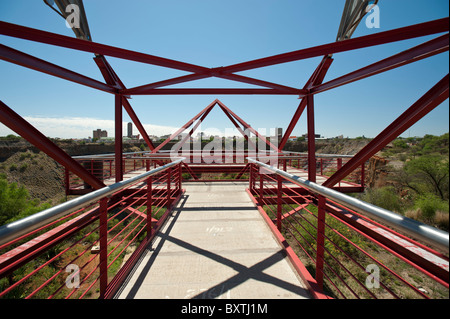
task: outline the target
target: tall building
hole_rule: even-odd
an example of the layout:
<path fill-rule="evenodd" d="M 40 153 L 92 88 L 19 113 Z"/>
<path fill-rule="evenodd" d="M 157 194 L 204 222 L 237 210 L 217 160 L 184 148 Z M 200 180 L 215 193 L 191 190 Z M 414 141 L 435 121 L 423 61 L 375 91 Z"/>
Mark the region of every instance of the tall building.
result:
<path fill-rule="evenodd" d="M 133 129 L 132 124 L 133 123 L 129 122 L 127 128 L 127 137 L 132 138 L 133 134 Z"/>

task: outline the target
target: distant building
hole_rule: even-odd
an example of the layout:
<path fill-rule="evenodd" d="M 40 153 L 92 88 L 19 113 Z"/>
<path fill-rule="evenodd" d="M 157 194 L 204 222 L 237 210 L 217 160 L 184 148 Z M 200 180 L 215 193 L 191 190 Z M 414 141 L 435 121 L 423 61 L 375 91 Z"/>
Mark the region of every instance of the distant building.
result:
<path fill-rule="evenodd" d="M 107 137 L 107 131 L 105 130 L 98 129 L 93 131 L 93 139 L 99 139 L 103 137 Z"/>
<path fill-rule="evenodd" d="M 132 138 L 133 134 L 133 126 L 131 122 L 129 122 L 127 128 L 127 137 Z"/>
<path fill-rule="evenodd" d="M 283 129 L 281 128 L 276 128 L 275 131 L 276 136 L 280 139 L 282 138 L 283 134 Z"/>

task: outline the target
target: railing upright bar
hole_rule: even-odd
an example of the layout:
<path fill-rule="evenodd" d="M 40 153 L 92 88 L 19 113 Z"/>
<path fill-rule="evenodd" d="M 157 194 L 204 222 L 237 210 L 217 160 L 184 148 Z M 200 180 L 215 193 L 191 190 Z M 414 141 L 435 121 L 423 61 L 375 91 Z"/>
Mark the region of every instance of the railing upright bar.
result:
<path fill-rule="evenodd" d="M 108 257 L 108 253 L 107 236 L 108 232 L 107 225 L 108 221 L 107 214 L 108 207 L 108 202 L 107 198 L 100 199 L 100 227 L 99 231 L 100 253 L 99 263 L 100 279 L 99 277 L 100 285 L 100 299 L 104 299 L 108 283 L 108 266 L 107 261 Z"/>
<path fill-rule="evenodd" d="M 325 240 L 325 208 L 326 200 L 324 196 L 318 195 L 318 207 L 317 230 L 317 237 L 316 260 L 316 280 L 320 288 L 323 289 L 324 264 Z"/>
<path fill-rule="evenodd" d="M 153 198 L 152 200 L 153 193 L 153 189 L 152 184 L 154 179 L 150 176 L 147 180 L 147 229 L 147 239 L 151 238 L 152 234 L 152 212 Z"/>
<path fill-rule="evenodd" d="M 171 169 L 167 170 L 167 208 L 169 208 L 171 203 L 171 177 L 172 179 Z"/>
<path fill-rule="evenodd" d="M 277 175 L 277 227 L 280 232 L 281 230 L 281 222 L 282 204 L 282 196 L 283 192 L 282 187 L 282 179 L 280 175 Z"/>

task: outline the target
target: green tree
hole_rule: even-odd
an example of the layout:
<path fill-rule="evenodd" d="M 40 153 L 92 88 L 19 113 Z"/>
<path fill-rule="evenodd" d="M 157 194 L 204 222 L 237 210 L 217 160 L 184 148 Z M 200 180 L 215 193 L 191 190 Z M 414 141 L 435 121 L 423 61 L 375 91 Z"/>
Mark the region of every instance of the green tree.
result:
<path fill-rule="evenodd" d="M 409 177 L 409 180 L 406 186 L 414 190 L 419 194 L 423 194 L 427 192 L 431 192 L 439 197 L 443 200 L 448 200 L 449 196 L 449 159 L 442 156 L 434 155 L 425 155 L 407 162 L 403 168 Z"/>
<path fill-rule="evenodd" d="M 31 200 L 28 191 L 22 186 L 18 187 L 16 183 L 8 183 L 5 176 L 0 174 L 0 225 L 3 225 L 38 212 L 44 209 L 50 208 L 50 204 L 46 203 L 41 205 L 35 200 Z"/>
<path fill-rule="evenodd" d="M 27 208 L 28 205 L 29 195 L 27 191 L 24 187 L 18 187 L 16 183 L 9 184 L 4 176 L 0 176 L 0 225 L 4 224 L 9 220 L 20 213 Z"/>

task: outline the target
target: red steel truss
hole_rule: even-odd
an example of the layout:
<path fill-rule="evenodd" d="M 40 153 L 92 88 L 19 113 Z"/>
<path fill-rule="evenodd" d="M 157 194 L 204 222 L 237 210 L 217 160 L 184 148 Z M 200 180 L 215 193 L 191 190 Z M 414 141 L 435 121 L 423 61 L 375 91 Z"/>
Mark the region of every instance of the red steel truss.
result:
<path fill-rule="evenodd" d="M 154 162 L 161 161 L 160 152 L 164 146 L 186 129 L 192 128 L 178 146 L 177 152 L 217 104 L 250 144 L 249 133 L 254 134 L 276 153 L 282 150 L 304 111 L 306 110 L 308 133 L 308 179 L 314 182 L 316 178 L 316 162 L 321 165 L 323 160 L 315 158 L 315 112 L 314 98 L 316 94 L 448 51 L 449 47 L 449 17 L 361 37 L 335 42 L 227 66 L 210 68 L 34 29 L 0 21 L 0 34 L 13 37 L 95 54 L 94 61 L 105 79 L 104 83 L 1 44 L 0 49 L 0 59 L 114 95 L 115 129 L 116 137 L 122 136 L 122 114 L 125 109 L 155 157 Z M 88 206 L 74 212 L 78 217 L 44 234 L 32 245 L 15 249 L 1 260 L 0 275 L 13 271 L 53 244 L 57 244 L 79 229 L 98 221 L 99 238 L 95 243 L 100 245 L 98 278 L 100 298 L 107 298 L 113 295 L 144 249 L 171 211 L 174 202 L 178 201 L 183 193 L 181 186 L 183 166 L 196 179 L 194 169 L 182 162 L 170 164 L 160 171 L 148 176 L 145 189 L 138 184 L 124 185 L 122 191 L 111 197 L 109 204 L 107 198 L 100 199 L 98 208 L 92 209 Z M 191 119 L 158 147 L 153 144 L 128 99 L 131 95 L 171 95 L 175 94 L 232 94 L 297 95 L 301 100 L 279 145 L 275 146 L 219 100 L 215 100 Z M 316 278 L 305 275 L 318 298 L 326 298 L 320 288 L 328 278 L 327 269 L 331 267 L 323 257 L 331 240 L 325 237 L 325 209 L 335 211 L 330 216 L 358 232 L 417 269 L 422 269 L 448 288 L 448 272 L 444 274 L 422 258 L 413 259 L 411 254 L 395 241 L 404 235 L 397 234 L 394 240 L 382 235 L 382 226 L 370 221 L 362 220 L 363 216 L 337 204 L 331 207 L 322 195 L 313 199 L 310 193 L 298 187 L 284 185 L 281 176 L 274 177 L 257 169 L 256 165 L 248 163 L 240 171 L 238 177 L 245 171 L 249 171 L 249 193 L 256 202 L 278 207 L 272 213 L 276 220 L 276 226 L 268 215 L 264 215 L 282 245 L 287 245 L 279 230 L 288 226 L 288 219 L 294 212 L 312 205 L 317 207 L 318 232 L 316 258 L 311 255 L 316 267 Z M 448 74 L 434 86 L 386 128 L 369 144 L 341 167 L 342 160 L 337 162 L 337 171 L 322 185 L 332 188 L 360 166 L 370 157 L 448 98 L 449 94 Z M 0 121 L 51 157 L 94 189 L 102 189 L 105 185 L 92 166 L 91 171 L 72 158 L 4 103 L 0 101 Z M 402 52 L 324 83 L 325 77 L 333 61 L 332 54 L 436 34 L 437 37 Z M 133 242 L 145 229 L 146 237 L 124 268 L 108 284 L 108 245 L 112 245 L 107 236 L 116 226 L 110 228 L 107 212 L 118 214 L 115 210 L 129 211 L 130 224 L 140 222 L 137 227 L 129 232 Z M 238 72 L 305 59 L 314 57 L 323 57 L 317 68 L 301 89 L 236 74 Z M 112 57 L 184 71 L 190 74 L 130 88 L 126 88 L 105 57 Z M 170 85 L 189 82 L 214 77 L 260 86 L 259 88 L 165 88 Z M 116 138 L 114 175 L 116 183 L 123 180 L 127 164 L 122 152 L 122 138 Z M 303 267 L 302 263 L 296 261 L 292 248 L 287 246 L 287 252 L 295 267 Z M 55 256 L 20 280 L 25 280 L 59 256 Z M 33 297 L 52 279 L 54 275 L 27 297 Z M 427 298 L 425 294 L 414 287 L 409 287 L 418 295 Z M 405 281 L 399 275 L 380 264 L 396 278 Z M 136 206 L 140 207 L 147 206 L 147 218 Z M 0 293 L 1 297 L 15 287 L 11 287 Z M 292 210 L 288 207 L 294 203 L 301 205 Z M 146 169 L 150 171 L 150 162 L 147 158 Z M 90 285 L 81 297 L 92 290 Z M 369 256 L 374 262 L 378 263 L 376 256 Z M 166 209 L 159 218 L 155 214 Z M 83 254 L 91 251 L 89 246 Z M 361 188 L 365 182 L 361 177 Z M 110 248 L 111 254 L 117 247 Z M 306 274 L 303 268 L 298 272 Z M 298 167 L 301 159 L 296 159 Z M 358 260 L 353 261 L 360 267 Z"/>
<path fill-rule="evenodd" d="M 309 179 L 315 181 L 314 102 L 314 95 L 365 78 L 447 51 L 449 47 L 449 17 L 360 37 L 317 46 L 227 66 L 210 68 L 138 52 L 65 36 L 1 21 L 0 26 L 0 34 L 4 35 L 81 51 L 90 52 L 96 55 L 94 59 L 102 74 L 106 84 L 0 44 L 0 59 L 115 95 L 116 134 L 121 132 L 123 106 L 150 148 L 156 154 L 169 140 L 155 148 L 127 99 L 130 95 L 221 94 L 251 94 L 296 95 L 301 101 L 278 147 L 273 145 L 218 100 L 214 102 L 183 126 L 176 134 L 191 126 L 199 117 L 202 121 L 214 105 L 218 104 L 237 128 L 242 131 L 241 125 L 263 140 L 275 151 L 281 151 L 304 110 L 307 109 L 309 164 L 308 162 Z M 357 167 L 372 154 L 377 151 L 434 108 L 448 98 L 448 81 L 447 76 L 387 128 L 369 145 L 355 156 L 352 161 L 341 168 L 328 180 L 326 186 L 333 186 Z M 431 40 L 407 50 L 327 82 L 322 83 L 333 60 L 332 54 L 430 35 L 446 33 Z M 287 86 L 240 75 L 234 73 L 310 58 L 323 55 L 322 61 L 302 89 Z M 126 88 L 107 61 L 106 56 L 114 57 L 189 72 L 191 74 L 130 88 Z M 53 152 L 49 150 L 49 142 L 41 138 L 35 138 L 36 130 L 30 125 L 20 126 L 19 121 L 20 116 L 5 115 L 11 110 L 4 104 L 0 103 L 2 122 L 40 148 L 54 155 L 66 168 L 79 176 L 94 187 L 99 187 L 103 184 L 81 167 L 70 161 L 56 145 L 52 145 Z M 260 86 L 260 88 L 163 88 L 169 85 L 184 83 L 211 77 L 215 77 Z M 122 162 L 122 148 L 121 139 L 116 139 L 116 164 Z M 122 181 L 123 173 L 118 164 L 115 180 Z"/>

